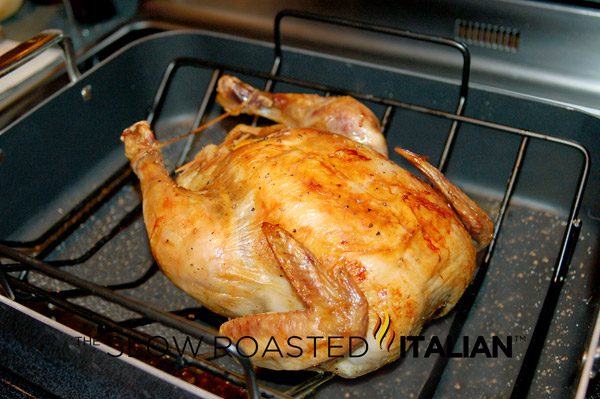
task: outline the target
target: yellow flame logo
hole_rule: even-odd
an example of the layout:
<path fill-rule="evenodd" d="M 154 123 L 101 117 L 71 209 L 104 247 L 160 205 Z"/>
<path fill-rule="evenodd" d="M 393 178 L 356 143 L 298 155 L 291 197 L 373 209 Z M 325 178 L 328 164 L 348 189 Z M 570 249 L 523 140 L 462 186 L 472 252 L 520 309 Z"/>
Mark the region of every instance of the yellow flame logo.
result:
<path fill-rule="evenodd" d="M 388 337 L 387 341 L 385 345 L 385 349 L 389 352 L 392 344 L 395 339 L 395 331 L 393 330 L 391 318 L 386 311 L 383 318 L 378 315 L 378 320 L 373 330 L 373 336 L 381 349 L 384 349 L 384 341 L 387 335 Z"/>

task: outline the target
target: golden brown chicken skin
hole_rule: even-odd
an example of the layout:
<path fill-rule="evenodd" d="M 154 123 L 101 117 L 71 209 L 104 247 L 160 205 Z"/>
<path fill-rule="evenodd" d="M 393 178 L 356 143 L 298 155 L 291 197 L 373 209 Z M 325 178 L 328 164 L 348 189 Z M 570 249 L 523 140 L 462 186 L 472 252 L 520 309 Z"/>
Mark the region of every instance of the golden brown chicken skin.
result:
<path fill-rule="evenodd" d="M 308 128 L 269 127 L 261 128 L 240 125 L 231 131 L 223 144 L 207 146 L 183 169 L 175 182 L 163 166 L 161 153 L 147 122 L 140 122 L 122 132 L 126 153 L 141 183 L 145 221 L 153 254 L 164 273 L 178 286 L 208 308 L 231 319 L 221 326 L 220 333 L 235 341 L 250 335 L 260 348 L 252 360 L 257 366 L 290 370 L 317 367 L 350 378 L 370 372 L 399 357 L 399 339 L 379 343 L 372 333 L 382 318 L 389 317 L 391 331 L 398 337 L 418 334 L 427 320 L 443 315 L 454 306 L 474 276 L 476 248 L 468 231 L 475 231 L 479 246 L 486 246 L 491 236 L 491 221 L 473 202 L 466 203 L 459 190 L 423 159 L 411 153 L 401 153 L 432 177 L 441 192 L 404 170 L 377 151 L 337 134 Z M 253 343 L 247 338 L 241 348 L 254 354 Z M 275 339 L 279 351 L 261 351 L 267 347 L 272 348 Z M 363 337 L 363 341 L 351 341 L 351 337 Z M 349 356 L 352 350 L 362 356 Z"/>

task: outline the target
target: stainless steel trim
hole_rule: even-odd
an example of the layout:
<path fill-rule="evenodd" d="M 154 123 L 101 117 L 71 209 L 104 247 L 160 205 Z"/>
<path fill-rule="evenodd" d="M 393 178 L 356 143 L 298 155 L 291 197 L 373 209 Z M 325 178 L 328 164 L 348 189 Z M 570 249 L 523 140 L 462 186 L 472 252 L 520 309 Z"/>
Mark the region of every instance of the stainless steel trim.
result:
<path fill-rule="evenodd" d="M 49 48 L 56 45 L 60 46 L 63 52 L 68 75 L 71 82 L 76 82 L 81 76 L 76 64 L 73 47 L 71 39 L 60 30 L 50 29 L 42 32 L 17 46 L 6 53 L 0 56 L 0 77 L 2 77 L 30 61 Z"/>
<path fill-rule="evenodd" d="M 600 311 L 597 315 L 594 329 L 590 339 L 588 349 L 584 354 L 582 360 L 582 368 L 576 392 L 574 398 L 577 399 L 584 399 L 586 395 L 592 373 L 592 368 L 597 360 L 596 356 L 600 347 Z"/>

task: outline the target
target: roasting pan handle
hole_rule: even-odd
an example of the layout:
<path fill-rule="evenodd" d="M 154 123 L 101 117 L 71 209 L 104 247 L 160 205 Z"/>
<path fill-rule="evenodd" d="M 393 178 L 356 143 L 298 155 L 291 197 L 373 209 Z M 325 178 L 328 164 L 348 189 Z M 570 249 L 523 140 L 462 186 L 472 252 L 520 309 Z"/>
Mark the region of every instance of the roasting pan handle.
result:
<path fill-rule="evenodd" d="M 60 30 L 54 29 L 49 29 L 42 32 L 17 46 L 11 50 L 0 56 L 0 77 L 4 76 L 31 60 L 52 46 L 59 45 L 63 52 L 68 75 L 71 82 L 75 82 L 81 77 L 75 61 L 73 46 L 71 39 Z"/>

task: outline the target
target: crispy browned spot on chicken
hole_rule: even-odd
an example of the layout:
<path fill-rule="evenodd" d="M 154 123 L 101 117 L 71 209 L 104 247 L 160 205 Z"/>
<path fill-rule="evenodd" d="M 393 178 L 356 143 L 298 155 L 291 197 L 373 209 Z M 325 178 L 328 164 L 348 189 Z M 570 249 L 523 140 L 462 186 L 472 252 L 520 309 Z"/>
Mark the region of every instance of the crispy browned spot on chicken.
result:
<path fill-rule="evenodd" d="M 489 243 L 489 219 L 473 202 L 466 202 L 440 173 L 435 174 L 423 158 L 414 164 L 451 194 L 445 196 L 373 149 L 342 136 L 315 129 L 278 126 L 263 128 L 240 125 L 231 131 L 223 144 L 206 146 L 181 172 L 174 182 L 164 167 L 161 154 L 147 122 L 140 122 L 122 132 L 127 156 L 140 180 L 144 204 L 144 215 L 152 252 L 164 273 L 178 286 L 212 310 L 232 319 L 221 326 L 221 333 L 235 341 L 247 335 L 255 339 L 260 349 L 252 359 L 256 365 L 277 369 L 300 369 L 316 367 L 350 378 L 361 375 L 399 358 L 399 339 L 380 345 L 373 334 L 376 326 L 387 314 L 394 336 L 417 335 L 427 320 L 447 313 L 454 306 L 473 278 L 476 251 L 469 230 L 482 247 Z M 348 337 L 363 337 L 369 348 L 361 357 L 348 357 L 352 345 Z M 272 351 L 263 356 L 263 350 L 274 338 L 281 352 Z M 327 339 L 309 339 L 316 336 L 333 337 L 333 352 L 328 352 Z M 247 338 L 241 346 L 245 351 L 254 352 Z M 365 347 L 352 347 L 361 354 Z"/>

